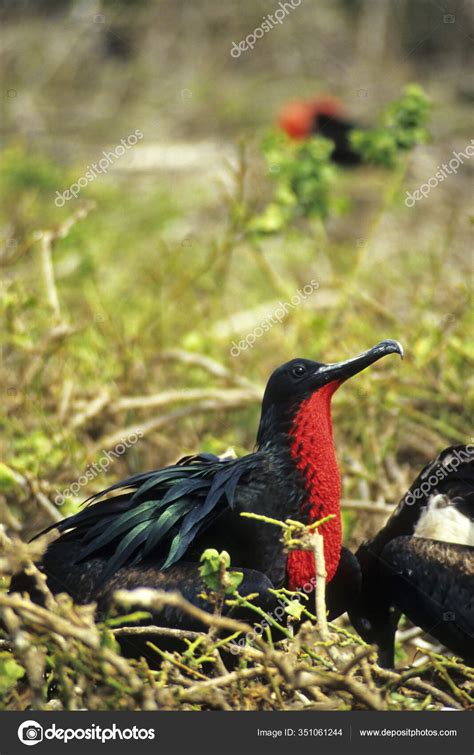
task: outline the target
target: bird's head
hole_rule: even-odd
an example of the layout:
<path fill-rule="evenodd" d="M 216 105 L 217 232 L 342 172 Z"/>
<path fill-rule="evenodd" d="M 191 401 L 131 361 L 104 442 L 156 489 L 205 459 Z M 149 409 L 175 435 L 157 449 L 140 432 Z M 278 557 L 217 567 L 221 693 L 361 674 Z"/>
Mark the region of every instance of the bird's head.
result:
<path fill-rule="evenodd" d="M 318 116 L 323 116 L 330 119 L 344 117 L 345 113 L 345 109 L 342 103 L 336 98 L 328 95 L 308 100 L 297 100 L 287 103 L 280 112 L 278 120 L 279 126 L 287 135 L 293 139 L 301 139 L 308 138 L 315 130 Z"/>
<path fill-rule="evenodd" d="M 341 384 L 387 355 L 396 353 L 403 357 L 403 347 L 395 340 L 385 340 L 357 356 L 340 362 L 325 364 L 306 359 L 294 359 L 282 365 L 273 372 L 267 384 L 264 395 L 258 439 L 258 443 L 268 439 L 268 433 L 282 432 L 291 434 L 297 421 L 306 413 L 310 414 L 315 423 L 325 420 L 328 416 L 331 398 L 334 393 Z"/>
<path fill-rule="evenodd" d="M 306 521 L 313 522 L 328 516 L 333 516 L 319 528 L 324 538 L 324 550 L 328 582 L 333 578 L 339 562 L 342 534 L 341 530 L 340 501 L 341 484 L 333 440 L 330 406 L 332 395 L 342 383 L 388 354 L 396 353 L 403 357 L 402 345 L 392 340 L 385 340 L 358 356 L 341 362 L 325 364 L 305 359 L 295 359 L 281 366 L 271 375 L 264 394 L 260 424 L 257 439 L 257 446 L 279 456 L 279 466 L 283 465 L 283 474 L 294 471 L 300 493 L 300 513 Z M 290 589 L 302 589 L 314 578 L 314 558 L 309 551 L 292 551 L 287 558 L 287 576 Z"/>

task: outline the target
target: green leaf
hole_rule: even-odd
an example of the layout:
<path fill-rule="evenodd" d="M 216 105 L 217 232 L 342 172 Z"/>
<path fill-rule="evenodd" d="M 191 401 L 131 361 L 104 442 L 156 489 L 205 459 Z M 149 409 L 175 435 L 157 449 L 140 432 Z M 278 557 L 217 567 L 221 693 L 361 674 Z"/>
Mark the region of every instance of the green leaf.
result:
<path fill-rule="evenodd" d="M 0 462 L 0 491 L 7 493 L 16 490 L 21 487 L 19 482 L 18 475 L 12 469 L 2 462 Z"/>
<path fill-rule="evenodd" d="M 0 695 L 4 694 L 14 687 L 17 681 L 25 675 L 25 670 L 12 656 L 5 659 L 0 659 Z"/>
<path fill-rule="evenodd" d="M 297 620 L 300 620 L 302 614 L 305 607 L 299 600 L 291 600 L 285 607 L 285 612 L 291 617 Z"/>
<path fill-rule="evenodd" d="M 232 594 L 237 590 L 241 583 L 244 577 L 243 572 L 228 572 L 227 577 L 227 583 L 225 589 L 225 594 Z"/>
<path fill-rule="evenodd" d="M 136 611 L 126 615 L 108 619 L 104 622 L 106 626 L 113 628 L 128 624 L 136 624 L 141 621 L 151 618 L 151 613 L 146 611 Z"/>
<path fill-rule="evenodd" d="M 201 576 L 206 586 L 211 590 L 215 592 L 220 592 L 223 590 L 225 594 L 230 594 L 234 593 L 240 584 L 243 578 L 243 572 L 228 572 L 231 561 L 227 550 L 220 553 L 215 549 L 211 548 L 205 550 L 200 559 L 202 565 L 199 570 Z"/>

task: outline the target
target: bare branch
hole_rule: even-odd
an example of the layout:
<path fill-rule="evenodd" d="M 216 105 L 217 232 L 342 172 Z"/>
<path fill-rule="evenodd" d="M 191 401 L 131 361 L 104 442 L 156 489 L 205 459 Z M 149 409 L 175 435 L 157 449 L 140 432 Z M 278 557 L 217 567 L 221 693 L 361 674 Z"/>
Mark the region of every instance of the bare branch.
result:
<path fill-rule="evenodd" d="M 202 632 L 162 627 L 154 625 L 148 625 L 144 626 L 132 626 L 116 628 L 112 630 L 115 636 L 132 636 L 147 635 L 151 634 L 175 638 L 181 640 L 187 639 L 194 640 L 200 637 L 206 639 L 207 635 Z"/>
<path fill-rule="evenodd" d="M 59 299 L 55 280 L 54 269 L 52 254 L 53 246 L 57 240 L 66 237 L 75 223 L 87 216 L 88 212 L 95 206 L 95 203 L 89 202 L 80 208 L 68 218 L 55 230 L 45 230 L 37 232 L 35 237 L 40 243 L 40 250 L 41 264 L 48 302 L 56 322 L 60 322 L 61 318 L 61 313 Z"/>
<path fill-rule="evenodd" d="M 54 236 L 53 231 L 43 231 L 39 237 L 40 241 L 40 246 L 41 262 L 48 302 L 56 321 L 61 320 L 61 313 L 55 280 L 52 256 L 52 243 Z"/>
<path fill-rule="evenodd" d="M 238 396 L 232 396 L 224 401 L 220 400 L 206 400 L 198 402 L 189 406 L 183 407 L 167 414 L 158 416 L 140 424 L 136 423 L 113 433 L 100 440 L 95 449 L 112 448 L 126 436 L 140 433 L 144 436 L 161 429 L 166 426 L 184 417 L 204 413 L 226 411 L 244 407 L 255 402 L 255 398 L 247 393 L 243 392 Z"/>
<path fill-rule="evenodd" d="M 224 404 L 230 402 L 259 402 L 261 399 L 261 394 L 259 389 L 255 389 L 255 392 L 248 389 L 244 390 L 240 389 L 214 389 L 188 389 L 164 391 L 164 392 L 147 396 L 127 397 L 123 397 L 114 402 L 111 408 L 114 411 L 120 411 L 134 409 L 144 409 L 160 407 L 175 403 L 196 402 L 208 400 L 212 400 L 216 402 L 220 401 Z"/>
<path fill-rule="evenodd" d="M 253 632 L 252 628 L 249 624 L 222 616 L 211 614 L 199 608 L 187 600 L 177 591 L 166 591 L 156 589 L 140 588 L 131 591 L 119 590 L 115 593 L 115 600 L 126 608 L 137 604 L 152 611 L 159 610 L 166 606 L 172 607 L 182 611 L 208 627 L 214 627 L 235 632 Z"/>
<path fill-rule="evenodd" d="M 263 388 L 256 386 L 246 378 L 236 374 L 215 360 L 204 355 L 178 349 L 162 351 L 159 356 L 161 360 L 167 360 L 178 361 L 184 364 L 196 366 L 200 367 L 215 377 L 217 377 L 243 387 L 259 391 L 263 396 Z"/>
<path fill-rule="evenodd" d="M 394 507 L 377 502 L 353 499 L 341 499 L 341 507 L 347 510 L 362 511 L 374 514 L 382 514 L 390 517 L 394 510 Z"/>
<path fill-rule="evenodd" d="M 75 429 L 87 423 L 91 419 L 98 415 L 110 401 L 110 389 L 104 388 L 94 400 L 88 402 L 84 409 L 73 417 L 70 423 L 70 427 Z"/>

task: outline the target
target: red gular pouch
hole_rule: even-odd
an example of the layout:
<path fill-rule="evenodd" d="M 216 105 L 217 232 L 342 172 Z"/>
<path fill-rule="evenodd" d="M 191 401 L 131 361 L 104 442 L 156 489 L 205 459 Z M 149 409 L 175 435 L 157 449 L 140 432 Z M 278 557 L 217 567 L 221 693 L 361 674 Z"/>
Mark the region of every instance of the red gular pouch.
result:
<path fill-rule="evenodd" d="M 342 541 L 342 532 L 340 508 L 341 486 L 341 479 L 334 446 L 331 413 L 331 397 L 344 380 L 338 379 L 329 383 L 313 393 L 300 406 L 294 419 L 291 431 L 291 453 L 297 467 L 305 479 L 305 485 L 308 495 L 308 501 L 305 507 L 305 512 L 310 524 L 333 513 L 334 517 L 322 525 L 318 530 L 324 539 L 324 554 L 328 582 L 333 578 L 338 566 Z M 314 586 L 315 574 L 314 554 L 309 551 L 293 551 L 288 554 L 287 565 L 288 586 L 290 590 L 302 589 L 306 586 Z"/>
<path fill-rule="evenodd" d="M 330 96 L 322 96 L 324 97 L 307 100 L 297 100 L 287 103 L 282 109 L 279 115 L 278 122 L 280 128 L 291 138 L 296 140 L 301 139 L 308 138 L 318 130 L 316 126 L 318 116 L 323 116 L 329 119 L 334 118 L 343 118 L 345 114 L 345 109 L 343 105 L 337 98 Z"/>

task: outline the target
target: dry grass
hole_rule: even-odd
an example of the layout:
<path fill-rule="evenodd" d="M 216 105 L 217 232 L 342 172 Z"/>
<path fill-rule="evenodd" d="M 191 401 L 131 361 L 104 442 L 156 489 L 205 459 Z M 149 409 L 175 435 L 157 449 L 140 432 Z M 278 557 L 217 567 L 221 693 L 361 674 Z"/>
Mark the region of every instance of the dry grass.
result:
<path fill-rule="evenodd" d="M 238 40 L 260 19 L 258 8 L 234 22 L 235 9 L 196 15 L 188 4 L 181 21 L 164 15 L 159 3 L 130 19 L 126 11 L 106 9 L 108 25 L 130 26 L 139 52 L 128 62 L 109 61 L 85 20 L 57 19 L 53 36 L 45 19 L 7 25 L 8 44 L 0 52 L 14 98 L 4 101 L 6 141 L 0 171 L 0 187 L 6 199 L 0 211 L 1 386 L 0 492 L 2 611 L 8 630 L 0 650 L 0 693 L 3 707 L 127 708 L 174 707 L 274 708 L 331 707 L 439 708 L 472 706 L 472 671 L 433 651 L 433 644 L 404 626 L 397 652 L 401 672 L 385 673 L 344 622 L 329 628 L 341 661 L 328 657 L 312 621 L 295 639 L 274 648 L 267 642 L 246 650 L 237 669 L 226 669 L 223 648 L 203 635 L 195 649 L 164 660 L 160 672 L 120 657 L 112 628 L 94 624 L 92 609 L 48 596 L 49 608 L 42 613 L 25 598 L 5 594 L 11 573 L 38 553 L 24 545 L 35 531 L 77 510 L 81 500 L 121 477 L 168 463 L 191 451 L 251 450 L 255 439 L 262 388 L 273 367 L 297 355 L 331 362 L 354 354 L 389 336 L 405 345 L 405 363 L 390 360 L 349 382 L 335 397 L 333 414 L 337 448 L 343 474 L 344 540 L 351 548 L 378 529 L 424 463 L 452 442 L 469 442 L 474 390 L 472 376 L 472 242 L 470 164 L 466 164 L 411 209 L 404 206 L 405 191 L 418 187 L 470 139 L 467 104 L 455 97 L 459 68 L 416 67 L 416 55 L 402 63 L 382 51 L 365 69 L 364 18 L 359 22 L 355 41 L 331 3 L 311 23 L 295 14 L 299 40 L 297 57 L 289 56 L 293 27 L 275 31 L 237 68 L 228 55 L 227 23 Z M 336 193 L 351 198 L 347 211 L 326 221 L 298 224 L 256 246 L 248 241 L 247 224 L 271 192 L 260 151 L 260 137 L 280 102 L 297 91 L 304 95 L 329 87 L 334 79 L 356 114 L 368 119 L 400 91 L 402 81 L 423 79 L 435 103 L 431 144 L 415 151 L 392 172 L 369 168 L 339 174 Z M 148 168 L 121 165 L 83 190 L 78 201 L 57 209 L 53 197 L 84 173 L 85 167 L 139 126 L 145 135 Z M 259 324 L 259 319 L 314 278 L 320 284 L 316 293 L 237 357 L 231 357 L 231 346 Z M 143 437 L 58 507 L 54 500 L 128 434 L 139 428 Z M 314 62 L 314 38 L 334 38 L 334 55 Z M 180 150 L 196 155 L 192 171 L 168 166 Z M 367 79 L 374 82 L 365 101 L 354 96 Z M 28 68 L 28 53 L 38 51 L 41 72 Z M 184 32 L 193 26 L 198 41 L 191 47 Z"/>
<path fill-rule="evenodd" d="M 121 591 L 116 595 L 117 604 L 123 608 L 140 606 L 145 610 L 158 609 L 166 605 L 179 608 L 208 627 L 208 632 L 154 629 L 156 637 L 147 650 L 147 660 L 125 660 L 120 653 L 115 637 L 126 635 L 131 641 L 150 627 L 111 628 L 117 621 L 97 625 L 94 621 L 94 606 L 74 606 L 66 595 L 52 596 L 47 589 L 43 576 L 28 559 L 26 547 L 1 533 L 3 555 L 1 566 L 7 573 L 23 566 L 32 574 L 45 597 L 46 607 L 40 607 L 25 596 L 0 594 L 0 610 L 9 635 L 0 648 L 3 677 L 3 702 L 6 708 L 56 710 L 64 709 L 205 710 L 211 709 L 234 710 L 411 710 L 418 709 L 437 710 L 447 707 L 459 710 L 471 707 L 474 701 L 474 671 L 454 660 L 430 652 L 423 665 L 400 672 L 383 670 L 376 664 L 374 650 L 344 628 L 332 624 L 324 631 L 310 611 L 296 636 L 276 644 L 257 636 L 253 642 L 240 648 L 237 661 L 231 649 L 236 647 L 232 640 L 253 632 L 252 625 L 200 611 L 178 594 L 155 590 Z M 159 649 L 161 637 L 180 639 L 183 652 Z"/>

